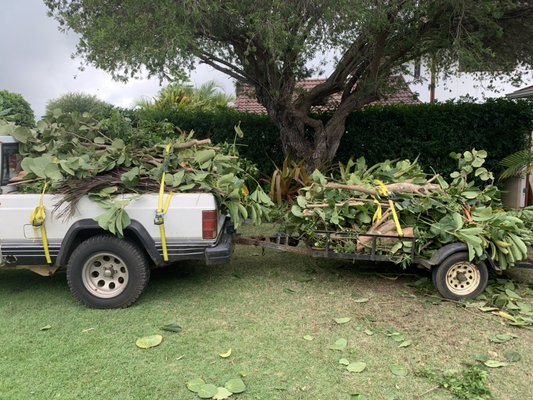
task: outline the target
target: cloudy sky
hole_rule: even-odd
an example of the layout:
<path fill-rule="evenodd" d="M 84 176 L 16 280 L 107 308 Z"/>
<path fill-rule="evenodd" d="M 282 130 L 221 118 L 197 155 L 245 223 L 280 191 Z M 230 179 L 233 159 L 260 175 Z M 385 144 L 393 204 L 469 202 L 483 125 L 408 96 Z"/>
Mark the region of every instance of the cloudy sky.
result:
<path fill-rule="evenodd" d="M 125 107 L 134 105 L 137 100 L 144 97 L 152 98 L 160 89 L 159 80 L 133 80 L 125 84 L 113 81 L 108 73 L 88 67 L 85 71 L 79 71 L 80 59 L 70 59 L 78 39 L 74 33 L 65 34 L 58 31 L 56 21 L 46 15 L 47 9 L 41 0 L 0 0 L 0 90 L 6 90 L 21 94 L 30 104 L 38 118 L 43 114 L 47 102 L 68 92 L 82 92 L 95 95 L 112 104 Z M 202 66 L 190 76 L 195 86 L 209 80 L 215 80 L 227 92 L 233 94 L 233 85 L 230 79 L 206 66 Z"/>
<path fill-rule="evenodd" d="M 65 34 L 58 31 L 56 21 L 46 15 L 47 10 L 41 0 L 0 0 L 0 88 L 21 94 L 31 105 L 38 119 L 42 115 L 47 102 L 68 92 L 82 92 L 95 95 L 99 98 L 115 105 L 126 107 L 133 106 L 138 99 L 154 97 L 160 89 L 158 80 L 133 80 L 126 84 L 113 81 L 108 73 L 89 67 L 83 71 L 79 71 L 80 59 L 70 59 L 78 39 L 74 33 Z M 437 90 L 437 99 L 442 101 L 468 94 L 479 99 L 486 97 L 498 97 L 517 89 L 508 85 L 502 85 L 500 93 L 487 91 L 487 81 L 477 86 L 469 75 L 464 75 L 446 84 L 439 80 Z M 229 95 L 234 93 L 233 82 L 222 74 L 206 66 L 202 66 L 191 74 L 191 80 L 197 86 L 208 80 L 215 80 Z M 422 101 L 428 101 L 429 93 L 426 83 L 411 85 L 413 91 L 418 92 Z M 533 77 L 531 73 L 523 86 L 533 84 Z"/>

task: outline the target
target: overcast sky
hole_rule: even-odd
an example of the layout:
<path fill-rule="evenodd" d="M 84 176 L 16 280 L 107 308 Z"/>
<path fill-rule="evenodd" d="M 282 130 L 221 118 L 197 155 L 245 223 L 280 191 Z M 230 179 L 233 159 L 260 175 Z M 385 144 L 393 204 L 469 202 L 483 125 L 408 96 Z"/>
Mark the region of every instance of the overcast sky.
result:
<path fill-rule="evenodd" d="M 41 0 L 0 0 L 0 89 L 21 94 L 30 104 L 38 118 L 43 114 L 47 102 L 68 92 L 82 92 L 95 95 L 112 104 L 126 107 L 134 105 L 137 100 L 144 97 L 152 98 L 160 90 L 159 81 L 155 79 L 133 80 L 125 84 L 113 81 L 109 74 L 91 67 L 87 68 L 83 71 L 79 71 L 80 59 L 71 59 L 71 55 L 75 50 L 77 37 L 74 33 L 65 34 L 58 31 L 56 21 L 46 15 L 47 9 Z M 195 86 L 209 80 L 215 80 L 227 93 L 234 94 L 233 84 L 230 79 L 206 66 L 202 66 L 190 76 Z"/>
<path fill-rule="evenodd" d="M 0 88 L 21 94 L 31 105 L 38 119 L 42 115 L 47 102 L 68 92 L 82 92 L 95 95 L 99 98 L 117 106 L 132 107 L 138 99 L 154 97 L 160 89 L 158 80 L 133 80 L 126 84 L 113 81 L 109 74 L 91 67 L 83 71 L 79 71 L 80 59 L 70 59 L 78 39 L 74 33 L 65 34 L 58 31 L 56 21 L 46 15 L 47 9 L 41 0 L 0 0 Z M 487 83 L 476 86 L 467 74 L 445 85 L 439 80 L 437 87 L 437 99 L 441 101 L 462 96 L 468 94 L 479 99 L 486 97 L 499 97 L 517 89 L 508 85 L 503 85 L 499 94 L 486 90 Z M 191 74 L 191 80 L 197 86 L 208 80 L 215 80 L 229 94 L 235 94 L 232 80 L 207 66 L 200 66 L 198 70 Z M 422 101 L 429 101 L 429 92 L 426 83 L 411 86 L 413 91 L 419 93 Z M 523 86 L 533 84 L 533 75 L 530 74 Z"/>

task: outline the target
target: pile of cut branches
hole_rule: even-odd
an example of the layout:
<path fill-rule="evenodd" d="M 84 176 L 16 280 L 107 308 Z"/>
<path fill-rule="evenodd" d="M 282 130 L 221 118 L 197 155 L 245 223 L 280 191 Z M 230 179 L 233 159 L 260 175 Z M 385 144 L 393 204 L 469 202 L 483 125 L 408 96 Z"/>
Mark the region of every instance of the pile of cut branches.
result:
<path fill-rule="evenodd" d="M 344 234 L 330 236 L 334 239 L 328 245 L 339 252 L 370 253 L 372 238 L 363 234 L 397 236 L 376 241 L 378 254 L 390 255 L 395 261 L 404 265 L 411 263 L 413 241 L 407 238 L 416 237 L 414 254 L 427 258 L 444 245 L 453 242 L 462 242 L 467 245 L 470 260 L 480 261 L 488 256 L 497 261 L 502 270 L 528 257 L 527 249 L 533 242 L 533 209 L 514 211 L 503 211 L 500 191 L 494 183 L 494 175 L 483 166 L 488 153 L 474 150 L 451 155 L 458 161 L 458 170 L 452 173 L 448 181 L 438 174 L 425 174 L 416 160 L 386 161 L 368 168 L 363 158 L 339 166 L 339 171 L 332 177 L 327 177 L 317 170 L 309 176 L 313 183 L 302 189 L 287 218 L 284 229 L 287 233 L 305 237 L 313 248 L 325 247 L 324 235 L 316 232 L 322 230 L 340 232 Z"/>
<path fill-rule="evenodd" d="M 186 134 L 165 122 L 164 128 L 174 134 L 173 140 L 157 141 L 149 130 L 138 127 L 131 127 L 127 138 L 113 138 L 108 136 L 100 121 L 92 119 L 89 115 L 59 114 L 40 122 L 34 130 L 7 124 L 2 125 L 2 131 L 15 137 L 21 142 L 22 168 L 27 174 L 18 184 L 21 191 L 37 193 L 41 191 L 46 181 L 48 187 L 47 192 L 65 195 L 62 199 L 72 205 L 85 195 L 90 195 L 92 199 L 99 201 L 108 209 L 116 194 L 158 192 L 164 174 L 165 192 L 209 192 L 215 194 L 222 212 L 228 212 L 237 226 L 246 218 L 257 224 L 268 217 L 269 208 L 273 204 L 254 179 L 249 166 L 239 158 L 235 145 L 224 144 L 213 146 L 209 139 L 199 140 L 193 138 L 193 133 Z M 241 134 L 240 128 L 236 126 L 236 133 Z"/>

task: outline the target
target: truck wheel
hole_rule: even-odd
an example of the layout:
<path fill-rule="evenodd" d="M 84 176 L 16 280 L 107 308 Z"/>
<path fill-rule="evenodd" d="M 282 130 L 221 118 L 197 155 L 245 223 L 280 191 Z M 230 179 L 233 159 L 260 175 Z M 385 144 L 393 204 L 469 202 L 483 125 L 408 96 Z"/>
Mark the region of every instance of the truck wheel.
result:
<path fill-rule="evenodd" d="M 452 300 L 457 300 L 474 298 L 481 294 L 486 288 L 488 280 L 488 271 L 485 263 L 481 262 L 476 265 L 468 261 L 468 253 L 464 252 L 459 252 L 447 257 L 438 267 L 434 267 L 432 272 L 433 282 L 438 292 L 445 298 Z"/>
<path fill-rule="evenodd" d="M 67 278 L 70 289 L 74 296 L 83 304 L 89 307 L 102 309 L 115 308 L 124 308 L 133 304 L 142 293 L 148 284 L 150 272 L 148 260 L 141 250 L 130 242 L 108 235 L 99 235 L 86 240 L 76 247 L 69 260 L 67 271 Z"/>

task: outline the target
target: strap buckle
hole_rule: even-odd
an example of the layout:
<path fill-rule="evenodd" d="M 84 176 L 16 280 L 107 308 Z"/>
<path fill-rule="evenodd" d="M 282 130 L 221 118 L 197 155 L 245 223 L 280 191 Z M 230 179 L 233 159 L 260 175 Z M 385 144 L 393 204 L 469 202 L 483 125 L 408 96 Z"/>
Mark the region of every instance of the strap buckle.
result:
<path fill-rule="evenodd" d="M 154 224 L 157 225 L 163 225 L 164 223 L 164 213 L 161 211 L 163 210 L 156 210 L 154 220 Z"/>

